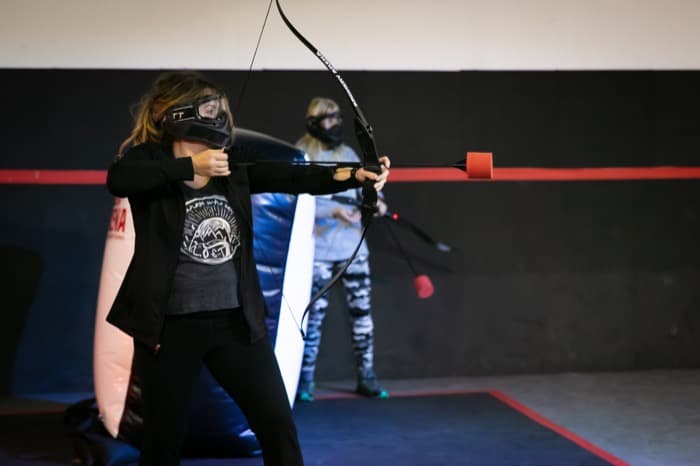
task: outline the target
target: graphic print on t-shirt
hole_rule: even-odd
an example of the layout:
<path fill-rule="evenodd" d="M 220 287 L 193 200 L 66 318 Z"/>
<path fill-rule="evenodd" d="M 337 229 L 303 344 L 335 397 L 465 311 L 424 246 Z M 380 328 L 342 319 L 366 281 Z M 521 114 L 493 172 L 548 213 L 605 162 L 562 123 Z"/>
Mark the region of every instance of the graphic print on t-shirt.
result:
<path fill-rule="evenodd" d="M 233 211 L 225 197 L 218 195 L 210 195 L 203 197 L 198 197 L 185 202 L 185 208 L 186 214 L 183 241 L 181 248 L 181 252 L 197 262 L 208 264 L 220 264 L 233 259 L 240 244 L 239 228 Z"/>

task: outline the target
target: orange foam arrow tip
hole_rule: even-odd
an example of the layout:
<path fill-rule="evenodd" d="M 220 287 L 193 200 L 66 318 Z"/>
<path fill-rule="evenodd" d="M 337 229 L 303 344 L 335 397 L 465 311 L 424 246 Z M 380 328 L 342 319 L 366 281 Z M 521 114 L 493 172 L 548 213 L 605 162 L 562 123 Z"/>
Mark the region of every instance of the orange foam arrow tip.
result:
<path fill-rule="evenodd" d="M 468 178 L 479 179 L 493 179 L 493 157 L 491 152 L 468 152 L 466 158 L 466 171 Z"/>

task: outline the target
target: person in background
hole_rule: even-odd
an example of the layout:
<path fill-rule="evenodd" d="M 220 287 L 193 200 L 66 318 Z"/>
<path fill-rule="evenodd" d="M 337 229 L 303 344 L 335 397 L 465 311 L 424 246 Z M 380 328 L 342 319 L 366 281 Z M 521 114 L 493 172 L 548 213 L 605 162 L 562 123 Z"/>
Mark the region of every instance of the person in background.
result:
<path fill-rule="evenodd" d="M 362 236 L 361 211 L 351 203 L 359 201 L 360 189 L 352 187 L 334 197 L 316 196 L 315 243 L 313 274 L 313 295 L 320 291 L 351 256 Z M 347 306 L 351 320 L 353 349 L 357 376 L 356 393 L 367 397 L 386 398 L 390 395 L 381 385 L 374 370 L 374 325 L 371 313 L 371 280 L 369 262 L 369 251 L 363 239 L 357 255 L 342 276 Z M 306 113 L 306 134 L 297 142 L 297 146 L 305 151 L 312 162 L 360 162 L 359 158 L 353 149 L 342 142 L 342 120 L 339 107 L 332 99 L 316 97 L 311 100 Z M 313 401 L 315 368 L 322 334 L 322 325 L 329 303 L 326 295 L 315 302 L 309 312 L 302 366 L 296 398 L 303 401 Z M 386 205 L 380 197 L 378 203 L 379 215 L 386 213 Z"/>
<path fill-rule="evenodd" d="M 302 166 L 280 163 L 243 166 L 229 160 L 227 152 L 232 143 L 233 121 L 228 100 L 221 89 L 198 72 L 180 71 L 162 73 L 140 101 L 132 134 L 122 144 L 119 155 L 108 171 L 107 185 L 112 195 L 129 198 L 136 233 L 134 254 L 107 320 L 134 338 L 133 368 L 140 374 L 144 414 L 143 440 L 139 465 L 144 466 L 179 466 L 189 404 L 203 364 L 242 410 L 260 443 L 265 466 L 296 466 L 304 464 L 287 396 L 265 325 L 266 308 L 253 259 L 251 192 L 275 192 L 324 194 L 354 188 L 371 179 L 379 191 L 387 180 L 389 159 L 382 157 L 383 169 L 380 175 L 361 169 Z"/>

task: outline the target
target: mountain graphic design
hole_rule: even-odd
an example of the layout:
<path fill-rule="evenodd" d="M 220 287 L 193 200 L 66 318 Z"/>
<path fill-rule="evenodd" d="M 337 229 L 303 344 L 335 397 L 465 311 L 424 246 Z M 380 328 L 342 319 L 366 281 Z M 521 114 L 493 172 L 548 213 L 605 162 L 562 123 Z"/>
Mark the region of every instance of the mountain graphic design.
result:
<path fill-rule="evenodd" d="M 215 196 L 194 199 L 186 203 L 187 209 L 184 236 L 181 251 L 194 261 L 207 264 L 220 264 L 232 260 L 239 246 L 240 242 L 238 227 L 235 216 L 227 201 L 221 196 Z"/>

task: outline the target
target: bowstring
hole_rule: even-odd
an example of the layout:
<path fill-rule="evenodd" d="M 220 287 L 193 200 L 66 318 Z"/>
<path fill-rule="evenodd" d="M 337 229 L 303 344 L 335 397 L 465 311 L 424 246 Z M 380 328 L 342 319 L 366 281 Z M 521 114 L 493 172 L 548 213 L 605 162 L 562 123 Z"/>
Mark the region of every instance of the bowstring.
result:
<path fill-rule="evenodd" d="M 261 42 L 271 9 L 274 0 L 270 0 L 266 12 L 258 37 L 254 51 L 240 92 L 238 98 L 236 105 L 235 115 L 237 116 L 243 101 L 244 95 L 251 77 L 254 64 Z M 305 337 L 305 333 L 302 327 L 304 314 L 302 317 L 301 323 L 298 321 L 291 305 L 288 301 L 283 291 L 283 287 L 284 283 L 281 274 L 277 273 L 272 263 L 264 252 L 264 248 L 257 248 L 263 258 L 269 265 L 261 267 L 267 268 L 268 272 L 272 274 L 276 279 L 283 304 L 288 310 L 293 320 L 295 325 L 300 332 L 303 340 Z M 250 228 L 254 239 L 255 237 L 251 220 Z"/>
<path fill-rule="evenodd" d="M 273 0 L 270 0 L 267 9 L 264 20 L 262 24 L 255 48 L 240 92 L 238 97 L 235 112 L 233 114 L 237 116 L 242 104 L 244 95 L 251 75 L 254 64 L 268 19 L 271 9 Z"/>

